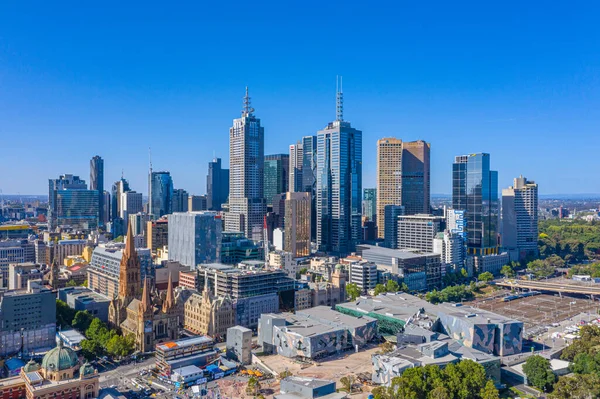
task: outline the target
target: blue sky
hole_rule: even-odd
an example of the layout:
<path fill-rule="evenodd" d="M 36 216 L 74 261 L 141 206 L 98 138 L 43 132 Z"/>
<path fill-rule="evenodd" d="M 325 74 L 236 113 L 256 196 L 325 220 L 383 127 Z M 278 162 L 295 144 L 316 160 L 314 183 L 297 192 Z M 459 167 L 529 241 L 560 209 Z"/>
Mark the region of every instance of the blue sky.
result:
<path fill-rule="evenodd" d="M 363 187 L 375 187 L 376 139 L 390 135 L 406 140 L 423 139 L 431 143 L 432 193 L 450 193 L 453 156 L 476 152 L 491 152 L 492 167 L 498 170 L 501 189 L 520 173 L 540 183 L 540 193 L 600 193 L 600 122 L 600 30 L 597 25 L 600 6 L 595 2 L 435 2 L 207 2 L 102 2 L 83 7 L 81 2 L 12 2 L 0 4 L 0 188 L 4 193 L 41 194 L 47 192 L 47 179 L 63 173 L 78 174 L 89 181 L 89 158 L 99 153 L 105 160 L 105 188 L 120 177 L 122 169 L 135 191 L 147 192 L 148 147 L 152 147 L 154 168 L 170 170 L 176 187 L 198 194 L 205 193 L 207 163 L 216 153 L 228 165 L 228 128 L 240 112 L 245 85 L 249 86 L 253 104 L 265 128 L 265 153 L 287 152 L 289 144 L 324 127 L 335 115 L 335 77 L 344 75 L 345 118 L 363 132 Z"/>

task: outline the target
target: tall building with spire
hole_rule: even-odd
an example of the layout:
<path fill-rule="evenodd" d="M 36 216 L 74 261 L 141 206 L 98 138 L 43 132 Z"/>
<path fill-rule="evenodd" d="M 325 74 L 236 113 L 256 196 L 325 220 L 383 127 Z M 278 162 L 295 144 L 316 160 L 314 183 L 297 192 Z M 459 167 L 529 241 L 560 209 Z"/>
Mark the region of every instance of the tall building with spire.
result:
<path fill-rule="evenodd" d="M 353 128 L 349 122 L 343 120 L 343 94 L 340 80 L 336 97 L 336 120 L 330 123 L 322 130 L 317 132 L 317 172 L 316 197 L 317 219 L 317 242 L 319 250 L 342 255 L 349 254 L 361 236 L 362 190 L 362 131 Z"/>
<path fill-rule="evenodd" d="M 120 265 L 119 282 L 119 292 L 118 297 L 113 299 L 109 306 L 109 325 L 122 331 L 123 335 L 133 335 L 135 339 L 136 349 L 142 352 L 152 351 L 156 343 L 165 340 L 173 340 L 178 338 L 180 321 L 183 316 L 182 311 L 183 307 L 175 296 L 171 275 L 169 275 L 168 287 L 166 292 L 161 293 L 152 289 L 147 277 L 144 280 L 142 288 L 140 262 L 134 246 L 132 231 L 129 227 L 126 240 L 126 245 Z"/>
<path fill-rule="evenodd" d="M 226 231 L 242 231 L 247 238 L 259 241 L 263 239 L 263 224 L 266 211 L 266 202 L 264 196 L 264 129 L 261 125 L 260 120 L 254 114 L 247 87 L 241 117 L 233 120 L 233 125 L 230 129 L 230 149 L 229 210 L 224 217 Z"/>

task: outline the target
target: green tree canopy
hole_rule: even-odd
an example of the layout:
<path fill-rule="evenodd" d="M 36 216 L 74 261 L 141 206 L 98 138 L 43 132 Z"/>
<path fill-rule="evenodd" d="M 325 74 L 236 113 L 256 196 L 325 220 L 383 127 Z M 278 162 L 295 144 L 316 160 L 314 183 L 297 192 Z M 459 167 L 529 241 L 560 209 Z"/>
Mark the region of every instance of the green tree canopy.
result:
<path fill-rule="evenodd" d="M 76 311 L 68 306 L 64 301 L 57 299 L 56 302 L 56 316 L 57 324 L 64 328 L 72 325 L 73 320 L 75 316 Z"/>
<path fill-rule="evenodd" d="M 394 280 L 388 280 L 386 283 L 386 288 L 387 292 L 396 292 L 400 291 L 400 287 L 398 283 Z"/>
<path fill-rule="evenodd" d="M 494 276 L 491 272 L 487 271 L 480 274 L 479 274 L 478 278 L 479 280 L 487 283 L 493 280 L 494 280 Z"/>
<path fill-rule="evenodd" d="M 547 263 L 540 259 L 529 262 L 527 266 L 528 271 L 532 273 L 537 278 L 545 278 L 551 276 L 555 271 L 554 267 Z"/>
<path fill-rule="evenodd" d="M 501 269 L 500 273 L 506 277 L 507 278 L 513 278 L 515 275 L 515 273 L 511 265 L 504 265 Z"/>
<path fill-rule="evenodd" d="M 94 318 L 89 312 L 85 311 L 77 311 L 73 320 L 72 325 L 74 328 L 84 333 L 88 330 Z"/>
<path fill-rule="evenodd" d="M 378 295 L 382 293 L 387 293 L 386 286 L 382 284 L 377 284 L 375 287 L 374 291 L 374 295 Z"/>
<path fill-rule="evenodd" d="M 525 374 L 530 385 L 544 391 L 549 391 L 556 379 L 552 371 L 548 360 L 538 355 L 533 355 L 527 359 L 523 367 L 523 371 Z"/>
<path fill-rule="evenodd" d="M 361 291 L 357 285 L 358 284 L 353 283 L 349 283 L 347 284 L 346 285 L 346 293 L 348 297 L 351 301 L 353 301 L 361 295 Z"/>

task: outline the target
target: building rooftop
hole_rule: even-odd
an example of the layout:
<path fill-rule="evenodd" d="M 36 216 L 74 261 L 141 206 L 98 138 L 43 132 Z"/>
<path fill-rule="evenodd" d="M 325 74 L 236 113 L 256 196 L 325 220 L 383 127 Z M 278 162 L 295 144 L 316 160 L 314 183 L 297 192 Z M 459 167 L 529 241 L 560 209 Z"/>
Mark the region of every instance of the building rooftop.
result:
<path fill-rule="evenodd" d="M 203 372 L 201 371 L 203 370 L 196 366 L 192 365 L 187 365 L 189 366 L 185 366 L 177 368 L 171 371 L 174 373 L 176 373 L 184 378 L 191 375 L 197 374 Z"/>
<path fill-rule="evenodd" d="M 310 319 L 316 319 L 329 322 L 333 324 L 337 324 L 351 328 L 356 328 L 361 327 L 370 322 L 375 321 L 374 318 L 367 316 L 359 317 L 359 318 L 347 315 L 333 310 L 327 306 L 318 306 L 311 308 L 302 310 L 296 312 L 296 315 L 300 315 L 305 316 Z"/>
<path fill-rule="evenodd" d="M 413 249 L 393 249 L 379 246 L 375 246 L 366 244 L 360 244 L 359 247 L 364 251 L 371 251 L 381 255 L 389 256 L 394 258 L 405 259 L 411 259 L 423 256 L 439 255 L 432 252 L 424 252 L 419 250 Z M 363 256 L 367 255 L 363 251 Z"/>
<path fill-rule="evenodd" d="M 195 345 L 204 344 L 211 344 L 214 342 L 212 338 L 207 336 L 199 336 L 197 337 L 189 338 L 176 341 L 171 341 L 156 345 L 156 348 L 164 351 L 173 350 L 177 348 L 182 348 Z"/>
<path fill-rule="evenodd" d="M 454 304 L 452 303 L 444 303 L 437 305 L 438 310 L 455 317 L 462 317 L 466 319 L 468 323 L 475 325 L 476 324 L 485 324 L 489 323 L 498 324 L 517 323 L 521 323 L 520 321 L 482 309 L 474 308 L 470 306 L 464 306 L 459 303 Z"/>

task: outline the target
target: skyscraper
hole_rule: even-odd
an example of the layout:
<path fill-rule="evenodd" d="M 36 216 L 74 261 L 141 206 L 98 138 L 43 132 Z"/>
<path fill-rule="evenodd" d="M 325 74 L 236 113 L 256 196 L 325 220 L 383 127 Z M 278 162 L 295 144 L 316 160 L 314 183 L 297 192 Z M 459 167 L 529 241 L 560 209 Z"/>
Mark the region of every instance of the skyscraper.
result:
<path fill-rule="evenodd" d="M 95 190 L 88 190 L 86 182 L 78 177 L 70 174 L 60 175 L 59 179 L 49 179 L 49 196 L 48 217 L 49 229 L 53 230 L 60 226 L 70 226 L 77 230 L 95 230 L 98 226 L 98 216 L 99 212 L 98 205 L 98 192 Z"/>
<path fill-rule="evenodd" d="M 498 186 L 498 172 L 490 170 L 490 155 L 486 153 L 479 153 L 455 157 L 453 168 L 453 187 L 452 200 L 453 210 L 465 210 L 466 228 L 466 236 L 467 254 L 477 256 L 494 254 L 498 253 L 498 233 L 499 211 Z"/>
<path fill-rule="evenodd" d="M 143 200 L 142 197 L 142 193 L 138 193 L 134 191 L 129 190 L 121 194 L 120 214 L 119 216 L 123 221 L 123 230 L 128 231 L 129 215 L 134 215 L 142 211 L 143 207 L 142 204 Z"/>
<path fill-rule="evenodd" d="M 152 216 L 157 219 L 164 215 L 172 213 L 173 183 L 170 173 L 165 171 L 154 172 L 150 168 L 149 181 L 149 191 L 148 195 L 149 201 L 149 211 Z"/>
<path fill-rule="evenodd" d="M 99 225 L 103 226 L 105 222 L 104 193 L 104 161 L 100 156 L 96 155 L 90 161 L 90 190 L 96 190 L 98 194 Z"/>
<path fill-rule="evenodd" d="M 303 154 L 302 177 L 302 183 L 303 187 L 302 191 L 311 193 L 311 199 L 312 203 L 311 208 L 311 241 L 316 241 L 316 181 L 317 159 L 317 136 L 306 136 L 302 138 Z"/>
<path fill-rule="evenodd" d="M 298 142 L 289 146 L 289 192 L 303 192 L 303 163 L 304 162 L 303 155 L 303 142 Z"/>
<path fill-rule="evenodd" d="M 173 193 L 171 209 L 173 213 L 178 212 L 188 212 L 188 204 L 189 198 L 188 200 L 189 195 L 187 191 L 183 189 L 173 189 Z"/>
<path fill-rule="evenodd" d="M 367 218 L 371 221 L 376 221 L 377 211 L 377 189 L 373 188 L 365 188 L 363 196 L 363 218 Z"/>
<path fill-rule="evenodd" d="M 168 218 L 168 236 L 169 260 L 177 261 L 184 265 L 195 268 L 198 264 L 205 263 L 214 263 L 219 261 L 220 255 L 222 235 L 222 223 L 216 212 L 204 211 L 202 212 L 193 212 L 173 213 Z"/>
<path fill-rule="evenodd" d="M 386 205 L 384 212 L 384 233 L 383 237 L 385 242 L 386 247 L 391 248 L 397 248 L 398 242 L 398 218 L 405 214 L 405 210 L 403 206 L 399 205 Z"/>
<path fill-rule="evenodd" d="M 263 240 L 263 227 L 266 210 L 266 203 L 264 197 L 264 129 L 254 114 L 254 110 L 251 105 L 247 87 L 241 117 L 233 120 L 233 125 L 230 129 L 230 165 L 229 210 L 225 215 L 225 231 L 242 231 L 248 238 L 258 241 Z"/>
<path fill-rule="evenodd" d="M 221 211 L 223 203 L 226 203 L 229 195 L 229 178 L 230 176 L 229 169 L 222 169 L 221 164 L 221 158 L 214 158 L 209 164 L 207 179 L 207 204 L 208 210 Z"/>
<path fill-rule="evenodd" d="M 533 181 L 529 181 L 522 176 L 514 179 L 514 186 L 502 190 L 502 245 L 509 254 L 512 260 L 518 261 L 537 256 L 538 252 L 538 185 Z"/>
<path fill-rule="evenodd" d="M 117 218 L 120 218 L 121 212 L 121 197 L 124 192 L 130 191 L 130 187 L 128 181 L 122 177 L 121 179 L 114 183 L 112 187 L 111 204 L 111 221 L 113 221 Z M 125 233 L 123 230 L 123 234 Z"/>
<path fill-rule="evenodd" d="M 385 231 L 385 206 L 390 205 L 404 205 L 406 215 L 419 214 L 430 214 L 430 145 L 424 141 L 405 142 L 396 138 L 383 138 L 378 141 L 377 176 L 377 224 L 380 238 L 382 238 Z"/>
<path fill-rule="evenodd" d="M 355 243 L 361 238 L 362 186 L 362 132 L 351 127 L 350 123 L 343 120 L 343 96 L 340 84 L 337 94 L 337 105 L 336 120 L 328 124 L 326 128 L 317 133 L 317 242 L 319 250 L 344 255 L 350 253 L 354 248 Z"/>
<path fill-rule="evenodd" d="M 284 250 L 293 254 L 293 257 L 305 257 L 310 255 L 311 207 L 312 203 L 310 193 L 302 192 L 293 193 L 287 192 L 285 202 L 285 221 L 284 244 Z"/>
<path fill-rule="evenodd" d="M 290 160 L 288 154 L 277 154 L 273 155 L 265 155 L 264 172 L 264 194 L 267 205 L 272 205 L 273 198 L 275 195 L 287 192 L 289 187 L 289 172 Z"/>

